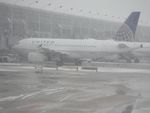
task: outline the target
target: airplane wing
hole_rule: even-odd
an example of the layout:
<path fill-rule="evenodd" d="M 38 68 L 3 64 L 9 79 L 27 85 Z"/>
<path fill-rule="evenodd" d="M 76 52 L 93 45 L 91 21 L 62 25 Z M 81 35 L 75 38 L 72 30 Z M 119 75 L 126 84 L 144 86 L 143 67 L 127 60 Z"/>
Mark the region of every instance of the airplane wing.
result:
<path fill-rule="evenodd" d="M 139 46 L 132 48 L 123 43 L 119 43 L 121 44 L 118 44 L 118 47 L 121 51 L 126 52 L 132 52 L 138 49 L 143 48 L 143 44 L 140 44 Z"/>
<path fill-rule="evenodd" d="M 75 54 L 77 53 L 72 52 L 62 51 L 58 50 L 54 50 L 43 47 L 45 46 L 39 45 L 38 48 L 40 49 L 36 50 L 41 53 L 47 55 L 56 57 L 54 56 L 62 56 L 74 58 L 79 58 L 79 55 Z"/>
<path fill-rule="evenodd" d="M 129 62 L 135 61 L 133 62 L 138 63 L 139 61 L 139 60 L 136 54 L 135 53 L 136 50 L 143 48 L 143 44 L 140 44 L 136 46 L 132 47 L 131 47 L 124 43 L 119 43 L 117 46 L 119 50 L 118 57 L 119 55 L 119 59 L 124 59 L 128 62 L 131 63 Z"/>

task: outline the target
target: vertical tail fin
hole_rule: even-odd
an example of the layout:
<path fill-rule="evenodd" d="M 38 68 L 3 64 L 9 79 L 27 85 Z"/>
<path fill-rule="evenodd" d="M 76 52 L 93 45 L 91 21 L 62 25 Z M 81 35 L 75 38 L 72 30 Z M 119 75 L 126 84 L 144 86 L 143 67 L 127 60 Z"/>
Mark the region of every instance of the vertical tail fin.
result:
<path fill-rule="evenodd" d="M 140 15 L 140 12 L 132 12 L 121 27 L 119 29 L 116 34 L 114 38 L 114 40 L 121 41 L 133 41 L 135 38 L 135 34 L 139 19 Z"/>

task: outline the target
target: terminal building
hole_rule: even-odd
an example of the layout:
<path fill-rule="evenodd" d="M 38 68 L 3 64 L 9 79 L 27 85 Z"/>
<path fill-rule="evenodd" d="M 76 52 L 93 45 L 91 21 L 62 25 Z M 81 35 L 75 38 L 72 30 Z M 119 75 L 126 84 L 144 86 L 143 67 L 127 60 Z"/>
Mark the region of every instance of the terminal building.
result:
<path fill-rule="evenodd" d="M 26 7 L 8 4 L 2 3 L 0 3 L 0 50 L 7 49 L 13 45 L 19 40 L 30 37 L 51 38 L 63 38 L 82 39 L 86 38 L 103 39 L 108 39 L 113 37 L 121 24 L 122 23 L 113 22 L 104 20 L 96 19 L 85 17 L 77 16 L 66 14 L 55 12 L 37 9 L 29 7 Z M 136 41 L 150 41 L 150 27 L 139 26 L 136 33 Z"/>

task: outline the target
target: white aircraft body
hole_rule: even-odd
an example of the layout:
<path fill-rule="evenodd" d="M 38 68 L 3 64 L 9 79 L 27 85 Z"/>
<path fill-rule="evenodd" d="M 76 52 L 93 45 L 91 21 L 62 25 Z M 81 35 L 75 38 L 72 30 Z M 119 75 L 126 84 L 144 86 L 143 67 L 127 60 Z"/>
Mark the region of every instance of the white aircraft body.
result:
<path fill-rule="evenodd" d="M 61 64 L 63 63 L 64 58 L 73 58 L 77 65 L 82 62 L 80 61 L 91 59 L 95 59 L 99 58 L 104 57 L 107 55 L 109 56 L 113 56 L 114 54 L 118 55 L 120 59 L 124 59 L 128 62 L 139 62 L 139 60 L 137 56 L 132 53 L 135 52 L 145 52 L 145 53 L 149 52 L 150 48 L 150 43 L 142 42 L 130 42 L 130 40 L 133 40 L 137 25 L 140 13 L 138 12 L 132 12 L 128 18 L 118 31 L 114 39 L 106 40 L 86 39 L 62 39 L 42 38 L 29 38 L 21 40 L 18 44 L 14 47 L 16 51 L 27 56 L 28 56 L 28 60 L 31 62 L 44 62 L 48 60 L 53 60 L 53 59 Z"/>
<path fill-rule="evenodd" d="M 147 53 L 148 51 L 149 53 L 150 43 L 140 42 L 123 42 L 111 40 L 104 40 L 86 39 L 56 39 L 32 38 L 28 38 L 30 39 L 25 39 L 20 41 L 18 45 L 15 46 L 16 50 L 18 50 L 19 53 L 29 55 L 27 54 L 34 53 L 42 53 L 43 55 L 47 54 L 56 56 L 56 54 L 58 55 L 62 55 L 70 57 L 77 59 L 95 59 L 102 56 L 118 54 L 125 54 L 129 53 L 133 51 L 143 52 Z"/>

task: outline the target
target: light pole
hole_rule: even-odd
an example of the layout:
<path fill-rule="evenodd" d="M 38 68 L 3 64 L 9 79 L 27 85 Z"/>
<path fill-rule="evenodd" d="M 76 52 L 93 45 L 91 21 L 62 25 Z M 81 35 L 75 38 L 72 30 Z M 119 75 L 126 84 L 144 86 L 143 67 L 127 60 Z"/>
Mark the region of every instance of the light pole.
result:
<path fill-rule="evenodd" d="M 10 9 L 10 18 L 8 17 L 7 19 L 9 23 L 10 34 L 9 35 L 9 41 L 7 42 L 11 42 L 11 43 L 15 42 L 14 39 L 15 41 L 14 36 L 14 12 L 13 7 L 10 7 L 9 11 Z M 10 43 L 8 44 L 11 45 Z"/>
<path fill-rule="evenodd" d="M 39 11 L 38 14 L 38 34 L 40 38 L 41 36 L 41 17 L 39 16 L 41 16 Z M 40 2 L 37 0 L 35 1 L 30 3 L 29 6 L 30 7 L 35 4 L 38 4 Z"/>
<path fill-rule="evenodd" d="M 23 28 L 25 32 L 25 37 L 24 37 L 25 39 L 28 33 L 27 24 L 23 18 L 21 21 L 23 24 Z"/>

